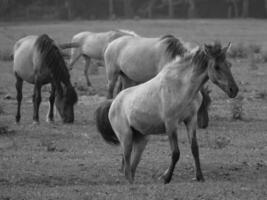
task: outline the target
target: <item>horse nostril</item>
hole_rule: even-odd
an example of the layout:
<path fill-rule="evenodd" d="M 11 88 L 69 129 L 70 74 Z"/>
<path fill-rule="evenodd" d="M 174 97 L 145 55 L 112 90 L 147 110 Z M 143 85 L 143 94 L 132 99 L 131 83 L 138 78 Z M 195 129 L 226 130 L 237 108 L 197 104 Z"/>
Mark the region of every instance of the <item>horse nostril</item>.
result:
<path fill-rule="evenodd" d="M 231 86 L 229 89 L 230 93 L 233 93 L 233 88 Z"/>

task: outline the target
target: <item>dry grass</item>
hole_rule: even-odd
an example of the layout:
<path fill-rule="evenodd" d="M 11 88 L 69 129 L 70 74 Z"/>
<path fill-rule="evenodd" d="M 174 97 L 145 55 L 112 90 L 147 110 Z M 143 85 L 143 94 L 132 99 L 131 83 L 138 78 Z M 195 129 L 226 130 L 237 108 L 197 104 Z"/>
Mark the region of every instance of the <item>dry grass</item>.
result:
<path fill-rule="evenodd" d="M 118 170 L 121 163 L 121 149 L 105 144 L 95 129 L 94 112 L 100 101 L 96 98 L 81 98 L 75 108 L 75 123 L 71 125 L 62 124 L 57 116 L 55 124 L 47 124 L 45 120 L 48 104 L 45 97 L 48 93 L 42 93 L 43 101 L 40 107 L 40 126 L 32 126 L 32 106 L 31 99 L 33 86 L 25 83 L 23 90 L 22 117 L 20 125 L 14 125 L 14 114 L 16 110 L 16 99 L 3 100 L 4 94 L 9 93 L 15 97 L 14 81 L 11 63 L 0 61 L 1 68 L 0 79 L 1 94 L 0 103 L 4 108 L 5 114 L 0 116 L 0 124 L 7 124 L 17 134 L 9 134 L 0 136 L 0 157 L 2 161 L 0 169 L 0 199 L 72 199 L 134 199 L 138 200 L 155 199 L 179 199 L 183 200 L 204 199 L 218 200 L 223 199 L 240 199 L 244 200 L 257 199 L 265 199 L 267 180 L 264 175 L 267 169 L 266 156 L 266 139 L 267 102 L 253 97 L 248 101 L 241 101 L 245 116 L 241 114 L 244 119 L 250 116 L 251 120 L 232 120 L 232 107 L 227 103 L 228 99 L 222 91 L 215 86 L 212 90 L 212 105 L 210 110 L 209 143 L 203 130 L 197 130 L 202 168 L 206 182 L 198 183 L 191 180 L 194 175 L 193 159 L 184 126 L 180 126 L 178 133 L 181 156 L 175 170 L 171 184 L 165 185 L 158 181 L 158 177 L 168 166 L 170 162 L 170 149 L 167 137 L 161 136 L 151 137 L 136 173 L 135 185 L 128 185 L 124 177 Z M 162 20 L 152 21 L 148 20 L 130 21 L 79 21 L 63 23 L 37 24 L 25 24 L 8 25 L 8 33 L 15 40 L 7 40 L 6 36 L 1 34 L 2 29 L 0 25 L 0 41 L 1 49 L 11 49 L 16 39 L 20 38 L 20 33 L 36 34 L 47 33 L 60 42 L 67 42 L 77 32 L 89 29 L 93 31 L 102 31 L 120 28 L 133 30 L 142 35 L 149 36 L 156 36 L 169 33 L 179 36 L 186 41 L 211 42 L 215 39 L 221 39 L 225 45 L 229 41 L 235 43 L 260 44 L 264 50 L 267 46 L 266 24 L 261 20 L 235 20 L 231 21 L 221 20 Z M 259 62 L 257 71 L 250 70 L 250 63 L 248 59 L 232 60 L 233 66 L 232 70 L 235 78 L 240 81 L 249 83 L 241 85 L 247 90 L 242 90 L 241 95 L 245 98 L 250 97 L 256 89 L 263 92 L 267 84 L 267 68 Z M 106 94 L 105 68 L 99 68 L 98 74 L 89 76 L 98 94 Z M 84 86 L 83 65 L 80 61 L 71 72 L 72 81 Z M 236 107 L 240 106 L 240 101 Z"/>
<path fill-rule="evenodd" d="M 13 59 L 13 55 L 11 50 L 7 49 L 1 50 L 0 48 L 0 61 L 9 62 L 7 61 L 12 61 Z"/>
<path fill-rule="evenodd" d="M 242 95 L 238 95 L 232 102 L 231 109 L 232 115 L 232 119 L 235 120 L 243 120 L 244 118 L 244 110 L 243 103 L 244 97 Z"/>

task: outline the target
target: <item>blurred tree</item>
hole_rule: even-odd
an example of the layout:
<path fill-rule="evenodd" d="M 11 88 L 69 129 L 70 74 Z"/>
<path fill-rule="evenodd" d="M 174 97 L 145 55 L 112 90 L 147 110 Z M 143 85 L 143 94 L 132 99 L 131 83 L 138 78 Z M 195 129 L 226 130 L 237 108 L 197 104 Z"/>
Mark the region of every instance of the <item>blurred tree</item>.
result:
<path fill-rule="evenodd" d="M 73 17 L 72 2 L 74 1 L 70 0 L 65 0 L 64 5 L 65 8 L 67 12 L 67 16 L 68 20 L 72 19 Z"/>
<path fill-rule="evenodd" d="M 249 0 L 242 0 L 242 12 L 241 16 L 244 18 L 248 17 L 249 11 Z"/>
<path fill-rule="evenodd" d="M 193 18 L 197 17 L 197 13 L 196 0 L 186 0 L 187 5 L 188 3 L 187 17 L 189 18 Z"/>
<path fill-rule="evenodd" d="M 168 0 L 168 14 L 169 18 L 173 18 L 174 15 L 174 11 L 173 0 Z"/>
<path fill-rule="evenodd" d="M 228 12 L 227 10 L 228 15 L 227 13 L 228 18 L 232 18 L 233 17 L 235 18 L 239 16 L 239 12 L 238 3 L 239 0 L 226 0 L 226 1 L 228 4 Z"/>
<path fill-rule="evenodd" d="M 113 0 L 109 0 L 109 18 L 111 19 L 115 18 L 114 7 L 114 6 L 113 2 L 114 4 Z"/>
<path fill-rule="evenodd" d="M 124 0 L 124 16 L 127 18 L 132 18 L 133 16 L 133 12 L 132 1 L 134 0 Z"/>
<path fill-rule="evenodd" d="M 155 6 L 156 0 L 149 0 L 147 8 L 148 14 L 148 18 L 152 18 L 153 16 L 153 7 Z"/>

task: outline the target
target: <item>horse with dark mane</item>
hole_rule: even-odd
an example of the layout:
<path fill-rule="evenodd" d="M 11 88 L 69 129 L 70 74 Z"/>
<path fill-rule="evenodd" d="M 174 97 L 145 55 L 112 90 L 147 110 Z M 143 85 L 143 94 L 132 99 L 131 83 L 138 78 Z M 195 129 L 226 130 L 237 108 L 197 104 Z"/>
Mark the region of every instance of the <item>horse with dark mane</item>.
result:
<path fill-rule="evenodd" d="M 168 137 L 172 153 L 170 165 L 160 178 L 166 183 L 170 183 L 177 161 L 179 160 L 180 154 L 177 137 L 178 124 L 183 122 L 185 124 L 195 164 L 195 179 L 198 181 L 204 181 L 204 179 L 200 165 L 199 152 L 196 134 L 197 124 L 197 114 L 201 104 L 203 96 L 201 95 L 200 90 L 206 82 L 210 79 L 212 83 L 216 85 L 226 93 L 231 98 L 235 98 L 239 90 L 231 72 L 231 63 L 226 59 L 226 54 L 230 44 L 226 47 L 222 47 L 220 43 L 216 42 L 215 44 L 196 48 L 183 57 L 178 57 L 173 61 L 166 65 L 155 77 L 148 81 L 139 85 L 128 88 L 122 91 L 112 100 L 108 100 L 100 105 L 96 111 L 96 126 L 106 142 L 117 145 L 121 145 L 123 155 L 124 173 L 127 180 L 131 183 L 134 181 L 135 173 L 143 151 L 148 141 L 148 136 L 153 134 L 157 135 L 166 133 Z"/>
<path fill-rule="evenodd" d="M 189 51 L 181 40 L 172 35 L 166 35 L 159 38 L 130 37 L 125 36 L 116 40 L 110 44 L 105 52 L 105 58 L 108 81 L 108 98 L 112 98 L 113 95 L 126 88 L 146 82 L 158 74 L 164 66 L 178 56 L 183 57 Z M 208 90 L 204 88 L 201 88 L 201 93 L 203 97 L 203 100 L 198 113 L 198 124 L 200 128 L 207 128 L 209 121 L 208 111 L 211 101 Z M 115 91 L 115 83 L 117 80 L 117 87 Z"/>
<path fill-rule="evenodd" d="M 33 35 L 24 37 L 15 43 L 14 48 L 14 63 L 13 68 L 16 79 L 17 100 L 18 104 L 16 118 L 16 123 L 20 122 L 21 115 L 20 110 L 22 98 L 22 91 L 23 81 L 34 84 L 33 105 L 33 119 L 34 123 L 39 123 L 39 108 L 41 101 L 41 87 L 45 84 L 51 83 L 51 93 L 49 99 L 50 106 L 47 118 L 48 121 L 54 121 L 54 115 L 53 108 L 54 102 L 63 122 L 72 123 L 74 120 L 74 105 L 78 100 L 76 92 L 72 85 L 67 67 L 62 55 L 61 50 L 49 36 L 45 34 L 38 36 Z"/>
<path fill-rule="evenodd" d="M 186 51 L 187 51 L 180 40 L 175 37 L 171 35 L 167 35 L 162 37 L 157 38 L 135 37 L 124 36 L 115 40 L 108 45 L 106 51 L 105 49 L 104 57 L 108 82 L 108 92 L 107 99 L 113 98 L 114 89 L 117 81 L 120 76 L 128 78 L 126 84 L 125 82 L 124 88 L 127 87 L 145 82 L 149 80 L 158 74 L 164 66 L 172 60 L 177 56 L 183 56 Z"/>

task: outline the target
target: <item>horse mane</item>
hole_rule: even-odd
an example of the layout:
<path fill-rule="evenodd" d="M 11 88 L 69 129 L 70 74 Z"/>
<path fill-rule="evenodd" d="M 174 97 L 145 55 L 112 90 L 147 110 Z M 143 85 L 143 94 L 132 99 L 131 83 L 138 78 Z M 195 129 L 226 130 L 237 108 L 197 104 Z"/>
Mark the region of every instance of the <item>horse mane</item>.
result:
<path fill-rule="evenodd" d="M 63 89 L 61 83 L 62 83 L 67 87 L 66 94 L 66 101 L 71 104 L 73 103 L 73 104 L 77 102 L 77 95 L 75 91 L 70 82 L 70 75 L 68 69 L 67 69 L 65 61 L 61 53 L 61 51 L 55 43 L 47 34 L 43 34 L 38 37 L 35 43 L 35 45 L 36 49 L 39 54 L 40 58 L 41 68 L 45 68 L 46 67 L 50 70 L 57 89 L 58 94 L 63 97 Z"/>
<path fill-rule="evenodd" d="M 188 57 L 192 56 L 192 61 L 195 65 L 200 66 L 196 69 L 201 72 L 206 69 L 208 65 L 208 62 L 211 57 L 217 60 L 218 59 L 225 59 L 225 55 L 222 51 L 222 46 L 220 42 L 215 40 L 214 45 L 207 45 L 199 47 L 192 49 L 188 55 Z M 206 48 L 209 48 L 209 53 L 207 53 Z M 186 55 L 185 57 L 187 57 Z"/>
<path fill-rule="evenodd" d="M 166 53 L 169 54 L 172 59 L 176 57 L 178 55 L 184 55 L 187 51 L 183 44 L 179 39 L 172 35 L 165 35 L 160 38 L 160 41 L 165 41 L 163 42 L 167 45 L 166 49 Z"/>
<path fill-rule="evenodd" d="M 138 34 L 133 31 L 124 29 L 119 29 L 115 31 L 128 35 L 134 36 L 138 36 Z"/>

